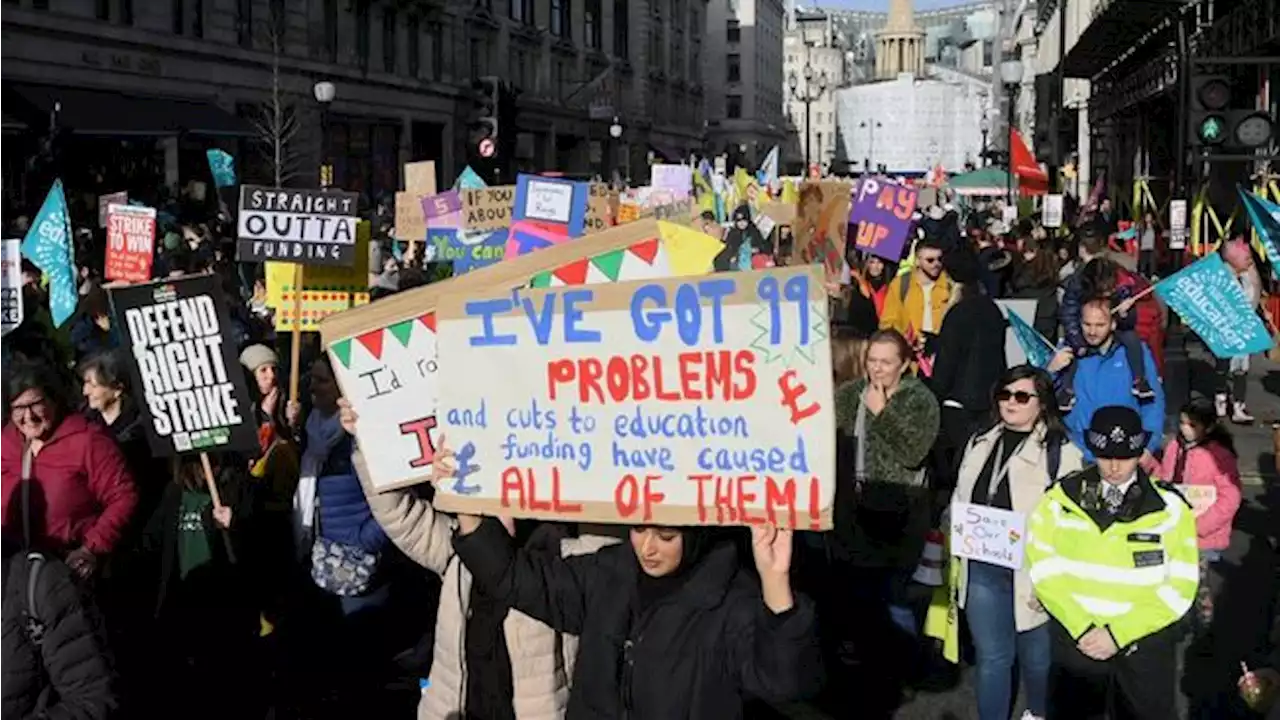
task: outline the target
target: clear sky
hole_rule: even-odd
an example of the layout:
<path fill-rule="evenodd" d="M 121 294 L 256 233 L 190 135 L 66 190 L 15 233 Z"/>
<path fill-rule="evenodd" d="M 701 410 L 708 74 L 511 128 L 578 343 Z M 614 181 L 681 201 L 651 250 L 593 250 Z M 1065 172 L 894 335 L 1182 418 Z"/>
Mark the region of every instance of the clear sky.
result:
<path fill-rule="evenodd" d="M 813 7 L 885 12 L 888 8 L 888 0 L 825 0 L 804 2 L 804 0 L 797 0 L 797 7 Z M 916 10 L 931 10 L 965 4 L 970 0 L 914 0 L 913 4 Z"/>

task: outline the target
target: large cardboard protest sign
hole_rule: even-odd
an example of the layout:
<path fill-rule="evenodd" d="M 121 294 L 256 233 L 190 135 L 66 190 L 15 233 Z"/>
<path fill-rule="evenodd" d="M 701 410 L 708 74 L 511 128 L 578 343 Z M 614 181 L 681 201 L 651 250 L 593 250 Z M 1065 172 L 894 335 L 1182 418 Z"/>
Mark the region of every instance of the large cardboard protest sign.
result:
<path fill-rule="evenodd" d="M 436 195 L 437 188 L 435 163 L 431 160 L 404 164 L 405 190 L 395 193 L 395 220 L 394 235 L 396 239 L 405 242 L 422 242 L 425 238 L 427 230 L 426 218 L 423 209 L 423 198 Z"/>
<path fill-rule="evenodd" d="M 244 262 L 275 260 L 310 265 L 353 265 L 357 238 L 358 194 L 344 191 L 281 189 L 247 185 L 241 187 L 238 229 L 237 260 Z"/>
<path fill-rule="evenodd" d="M 819 263 L 823 265 L 828 281 L 839 281 L 843 271 L 847 227 L 849 216 L 851 185 L 840 181 L 805 182 L 799 190 L 795 216 L 792 221 L 793 243 L 793 264 Z"/>
<path fill-rule="evenodd" d="M 444 295 L 470 297 L 487 290 L 508 291 L 513 288 L 574 286 L 646 278 L 706 274 L 722 244 L 691 230 L 649 220 L 643 220 L 479 269 L 465 275 L 397 294 L 373 304 L 328 317 L 321 324 L 322 339 L 332 358 L 337 381 L 359 415 L 356 437 L 366 447 L 377 447 L 377 452 L 366 454 L 371 484 L 379 491 L 426 482 L 438 437 L 436 406 L 439 388 L 435 309 Z"/>
<path fill-rule="evenodd" d="M 434 502 L 439 509 L 530 517 L 679 525 L 767 523 L 802 529 L 829 529 L 835 478 L 835 432 L 826 294 L 816 268 L 795 268 L 539 290 L 446 296 L 438 308 L 440 402 L 437 417 L 457 458 L 458 475 L 439 484 Z"/>
<path fill-rule="evenodd" d="M 145 282 L 150 279 L 153 261 L 157 211 L 153 208 L 139 206 L 111 204 L 107 212 L 107 244 L 104 266 L 104 274 L 107 280 L 131 283 Z"/>
<path fill-rule="evenodd" d="M 114 288 L 110 291 L 118 325 L 127 335 L 127 343 L 134 361 L 131 368 L 134 393 L 141 398 L 149 444 L 155 456 L 170 456 L 189 452 L 247 450 L 257 446 L 256 427 L 243 372 L 236 359 L 236 348 L 228 344 L 229 313 L 216 275 L 197 275 L 145 284 Z"/>

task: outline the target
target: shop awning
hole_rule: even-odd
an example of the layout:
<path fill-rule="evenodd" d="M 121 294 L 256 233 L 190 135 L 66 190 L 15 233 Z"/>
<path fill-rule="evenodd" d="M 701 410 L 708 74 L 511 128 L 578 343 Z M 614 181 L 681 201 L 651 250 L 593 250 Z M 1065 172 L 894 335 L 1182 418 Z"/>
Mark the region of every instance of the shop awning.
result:
<path fill-rule="evenodd" d="M 161 136 L 183 134 L 248 137 L 255 134 L 249 124 L 208 101 L 154 98 L 105 91 L 42 85 L 14 83 L 10 88 L 41 117 L 47 117 L 57 107 L 57 125 L 75 134 L 107 136 Z"/>
<path fill-rule="evenodd" d="M 1183 0 L 1101 0 L 1091 12 L 1092 18 L 1062 59 L 1065 77 L 1089 79 L 1101 72 L 1112 62 L 1137 46 L 1147 33 L 1158 27 L 1173 12 L 1188 4 Z"/>
<path fill-rule="evenodd" d="M 962 196 L 1004 196 L 1008 194 L 1009 178 L 1008 173 L 1003 169 L 995 167 L 986 167 L 967 173 L 951 176 L 947 181 L 947 186 L 956 194 Z"/>

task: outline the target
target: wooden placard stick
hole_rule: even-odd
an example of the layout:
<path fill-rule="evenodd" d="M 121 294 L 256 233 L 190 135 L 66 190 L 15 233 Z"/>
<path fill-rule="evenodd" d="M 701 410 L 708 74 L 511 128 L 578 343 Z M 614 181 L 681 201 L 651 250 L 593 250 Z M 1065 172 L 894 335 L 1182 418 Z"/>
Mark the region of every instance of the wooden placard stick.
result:
<path fill-rule="evenodd" d="M 221 509 L 223 506 L 207 452 L 201 452 L 200 457 L 207 485 L 213 504 L 214 509 Z M 222 537 L 229 562 L 233 564 L 237 562 L 229 532 L 226 528 L 219 528 Z"/>
<path fill-rule="evenodd" d="M 301 316 L 304 275 L 304 265 L 299 263 L 294 266 L 293 287 L 294 291 L 293 304 L 293 316 L 294 320 L 291 332 L 291 338 L 288 399 L 290 403 L 297 401 L 298 395 L 302 320 Z"/>

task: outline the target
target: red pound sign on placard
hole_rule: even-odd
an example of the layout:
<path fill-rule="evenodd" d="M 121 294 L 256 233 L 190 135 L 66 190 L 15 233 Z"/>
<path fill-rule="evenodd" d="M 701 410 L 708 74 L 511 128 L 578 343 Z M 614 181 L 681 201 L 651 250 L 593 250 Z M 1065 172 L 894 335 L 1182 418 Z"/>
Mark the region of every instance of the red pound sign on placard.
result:
<path fill-rule="evenodd" d="M 819 412 L 820 406 L 817 402 L 813 402 L 803 407 L 799 407 L 799 401 L 807 391 L 807 386 L 802 383 L 792 384 L 796 380 L 797 374 L 795 370 L 788 370 L 778 379 L 778 385 L 782 395 L 781 404 L 790 410 L 792 425 L 797 425 L 803 420 Z"/>

